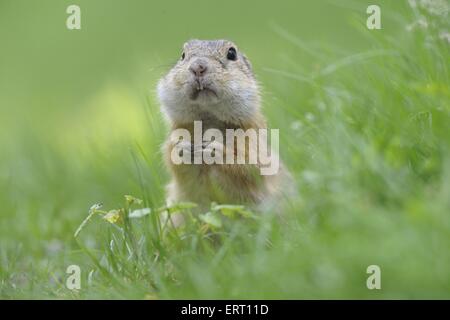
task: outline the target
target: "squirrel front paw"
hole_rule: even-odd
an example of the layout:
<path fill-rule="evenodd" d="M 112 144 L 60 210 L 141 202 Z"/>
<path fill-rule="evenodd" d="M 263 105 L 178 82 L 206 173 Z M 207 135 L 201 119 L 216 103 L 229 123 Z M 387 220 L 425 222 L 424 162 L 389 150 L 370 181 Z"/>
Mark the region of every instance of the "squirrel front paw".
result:
<path fill-rule="evenodd" d="M 215 141 L 203 141 L 201 144 L 195 145 L 187 141 L 180 141 L 173 146 L 172 157 L 175 157 L 176 159 L 172 159 L 174 164 L 223 164 L 224 158 L 224 146 L 222 143 Z"/>
<path fill-rule="evenodd" d="M 174 145 L 174 150 L 178 156 L 183 157 L 188 154 L 192 154 L 193 150 L 194 150 L 193 146 L 190 142 L 186 141 L 180 141 Z"/>
<path fill-rule="evenodd" d="M 203 158 L 203 162 L 206 164 L 223 164 L 224 158 L 224 145 L 221 143 L 217 141 L 206 141 L 208 142 L 203 142 L 202 146 L 202 150 L 201 150 Z"/>

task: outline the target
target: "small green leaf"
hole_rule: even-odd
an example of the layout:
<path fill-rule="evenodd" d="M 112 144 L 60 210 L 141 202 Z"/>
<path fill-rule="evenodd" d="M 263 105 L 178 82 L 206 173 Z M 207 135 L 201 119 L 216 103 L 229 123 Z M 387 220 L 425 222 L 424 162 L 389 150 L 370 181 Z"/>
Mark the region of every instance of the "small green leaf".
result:
<path fill-rule="evenodd" d="M 243 217 L 246 218 L 256 218 L 256 217 L 253 212 L 244 209 L 237 212 Z"/>
<path fill-rule="evenodd" d="M 217 228 L 221 228 L 222 226 L 222 222 L 219 216 L 216 214 L 212 212 L 206 212 L 208 213 L 199 215 L 200 220 L 201 220 L 207 224 Z"/>
<path fill-rule="evenodd" d="M 255 216 L 251 211 L 247 210 L 244 206 L 240 205 L 219 205 L 213 204 L 212 209 L 213 212 L 219 212 L 226 216 L 230 218 L 235 218 L 237 214 L 245 218 L 254 218 Z"/>
<path fill-rule="evenodd" d="M 143 203 L 143 200 L 142 200 L 130 195 L 125 195 L 126 202 L 130 205 L 135 205 L 133 204 L 140 205 Z"/>
<path fill-rule="evenodd" d="M 103 220 L 104 219 L 113 224 L 117 224 L 122 222 L 123 220 L 123 210 L 121 209 L 119 210 L 112 210 L 103 216 Z"/>
<path fill-rule="evenodd" d="M 148 215 L 152 212 L 150 208 L 141 208 L 143 209 L 138 209 L 133 211 L 129 214 L 129 218 L 141 218 Z"/>
<path fill-rule="evenodd" d="M 190 202 L 181 202 L 176 204 L 175 204 L 166 208 L 170 215 L 170 213 L 172 213 L 184 210 L 191 209 L 197 207 L 197 204 Z"/>

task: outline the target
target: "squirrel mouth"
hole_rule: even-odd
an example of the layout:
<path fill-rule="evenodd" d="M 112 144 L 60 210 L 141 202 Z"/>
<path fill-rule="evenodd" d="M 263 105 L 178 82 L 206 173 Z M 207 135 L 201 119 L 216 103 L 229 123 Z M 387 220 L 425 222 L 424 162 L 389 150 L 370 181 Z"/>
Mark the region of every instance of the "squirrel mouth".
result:
<path fill-rule="evenodd" d="M 197 98 L 201 95 L 207 95 L 205 96 L 211 95 L 217 96 L 216 92 L 207 85 L 202 81 L 198 79 L 196 79 L 194 84 L 193 86 L 193 90 L 191 95 L 191 99 L 194 100 L 199 99 Z"/>

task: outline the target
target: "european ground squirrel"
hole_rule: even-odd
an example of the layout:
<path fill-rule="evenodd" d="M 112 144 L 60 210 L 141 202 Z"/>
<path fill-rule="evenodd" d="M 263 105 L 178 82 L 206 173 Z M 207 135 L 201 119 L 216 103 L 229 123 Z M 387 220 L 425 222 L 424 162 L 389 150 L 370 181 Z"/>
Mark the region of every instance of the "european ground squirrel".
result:
<path fill-rule="evenodd" d="M 260 171 L 262 165 L 258 158 L 257 163 L 233 164 L 228 163 L 198 164 L 174 163 L 173 155 L 186 156 L 191 160 L 197 155 L 207 153 L 211 155 L 221 154 L 221 159 L 225 159 L 228 153 L 234 158 L 243 151 L 247 162 L 249 155 L 256 154 L 261 145 L 260 140 L 255 144 L 249 143 L 250 139 L 246 139 L 243 147 L 237 144 L 230 146 L 219 139 L 195 140 L 194 123 L 200 120 L 203 132 L 216 128 L 225 138 L 229 129 L 244 131 L 266 129 L 266 121 L 261 112 L 261 100 L 260 91 L 249 61 L 233 42 L 225 40 L 206 41 L 202 40 L 191 40 L 184 44 L 181 57 L 172 69 L 159 82 L 157 90 L 163 113 L 170 124 L 172 133 L 182 128 L 190 134 L 190 140 L 180 140 L 178 135 L 171 134 L 163 146 L 165 161 L 172 175 L 172 179 L 167 188 L 167 200 L 168 204 L 185 201 L 195 202 L 205 209 L 213 202 L 231 204 L 241 204 L 263 209 L 276 203 L 284 188 L 283 180 L 288 179 L 288 174 L 280 162 L 276 174 L 262 175 Z"/>

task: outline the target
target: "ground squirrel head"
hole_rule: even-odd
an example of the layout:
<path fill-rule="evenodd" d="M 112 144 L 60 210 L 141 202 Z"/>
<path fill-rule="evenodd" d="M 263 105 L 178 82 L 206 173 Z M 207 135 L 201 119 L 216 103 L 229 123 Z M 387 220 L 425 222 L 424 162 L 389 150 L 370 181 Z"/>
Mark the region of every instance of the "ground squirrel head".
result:
<path fill-rule="evenodd" d="M 211 41 L 201 40 L 191 40 L 184 44 L 181 56 L 173 68 L 158 83 L 158 95 L 163 107 L 163 111 L 172 123 L 187 123 L 196 120 L 202 120 L 206 117 L 214 117 L 223 122 L 239 124 L 252 118 L 259 109 L 260 101 L 259 90 L 249 61 L 233 42 L 225 40 L 215 40 Z"/>

